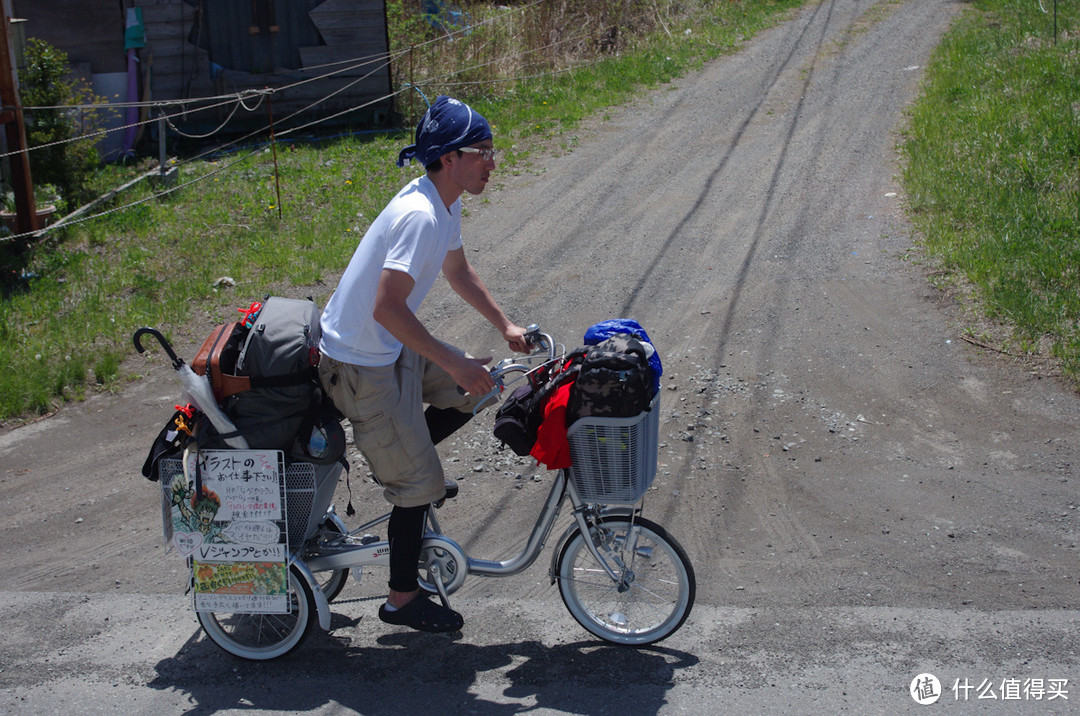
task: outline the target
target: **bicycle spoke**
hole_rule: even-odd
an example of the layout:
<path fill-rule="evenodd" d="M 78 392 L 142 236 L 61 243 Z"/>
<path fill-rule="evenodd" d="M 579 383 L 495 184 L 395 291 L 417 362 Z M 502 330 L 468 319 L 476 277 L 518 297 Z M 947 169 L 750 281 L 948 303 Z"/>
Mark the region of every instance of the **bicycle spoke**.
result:
<path fill-rule="evenodd" d="M 579 531 L 564 550 L 559 570 L 561 595 L 574 617 L 590 631 L 610 641 L 631 644 L 651 643 L 665 637 L 680 626 L 688 613 L 693 597 L 693 578 L 681 549 L 673 544 L 661 528 L 645 520 L 630 522 L 621 517 L 605 520 L 601 529 L 589 532 L 600 552 L 621 580 L 612 580 L 607 571 L 598 564 Z"/>
<path fill-rule="evenodd" d="M 289 574 L 291 593 L 289 613 L 275 614 L 261 614 L 198 612 L 198 620 L 212 641 L 225 650 L 242 658 L 254 660 L 264 660 L 276 658 L 290 652 L 302 642 L 313 626 L 316 618 L 314 600 L 309 589 L 291 569 Z"/>

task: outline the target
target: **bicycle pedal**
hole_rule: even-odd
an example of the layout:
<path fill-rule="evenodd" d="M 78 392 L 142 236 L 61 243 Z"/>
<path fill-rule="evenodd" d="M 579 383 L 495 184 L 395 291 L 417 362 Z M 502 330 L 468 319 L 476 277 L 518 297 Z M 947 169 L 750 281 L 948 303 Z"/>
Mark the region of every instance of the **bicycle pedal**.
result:
<path fill-rule="evenodd" d="M 360 544 L 365 546 L 376 542 L 380 541 L 380 537 L 378 535 L 366 534 L 360 538 Z"/>
<path fill-rule="evenodd" d="M 457 482 L 448 478 L 444 478 L 444 484 L 446 492 L 444 496 L 432 504 L 437 509 L 442 507 L 448 499 L 452 499 L 457 496 L 459 489 Z"/>

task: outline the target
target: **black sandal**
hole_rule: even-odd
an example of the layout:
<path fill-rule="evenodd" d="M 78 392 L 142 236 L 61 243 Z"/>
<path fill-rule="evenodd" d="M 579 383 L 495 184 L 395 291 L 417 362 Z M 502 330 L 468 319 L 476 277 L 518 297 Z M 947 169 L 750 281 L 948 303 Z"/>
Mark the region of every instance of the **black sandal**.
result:
<path fill-rule="evenodd" d="M 457 632 L 463 627 L 463 618 L 459 613 L 433 601 L 425 595 L 418 595 L 405 605 L 393 611 L 388 611 L 384 603 L 379 610 L 379 618 L 389 624 L 406 626 L 421 631 L 435 633 Z"/>

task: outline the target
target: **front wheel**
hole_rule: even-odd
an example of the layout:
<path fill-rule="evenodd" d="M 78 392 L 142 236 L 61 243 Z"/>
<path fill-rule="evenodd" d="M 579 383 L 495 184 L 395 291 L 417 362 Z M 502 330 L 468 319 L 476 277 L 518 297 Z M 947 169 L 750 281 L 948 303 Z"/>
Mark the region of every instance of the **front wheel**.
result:
<path fill-rule="evenodd" d="M 289 566 L 290 612 L 286 614 L 254 614 L 207 612 L 196 612 L 197 619 L 209 638 L 222 649 L 243 659 L 262 661 L 278 658 L 296 649 L 308 636 L 317 617 L 317 609 L 314 596 L 306 580 L 294 566 Z"/>
<path fill-rule="evenodd" d="M 624 645 L 644 645 L 659 641 L 674 633 L 685 621 L 693 605 L 696 589 L 695 576 L 689 560 L 681 545 L 660 526 L 646 519 L 621 516 L 602 519 L 591 526 L 589 535 L 619 580 L 614 582 L 593 556 L 580 529 L 574 531 L 561 552 L 556 566 L 561 596 L 570 613 L 584 628 L 604 640 Z"/>

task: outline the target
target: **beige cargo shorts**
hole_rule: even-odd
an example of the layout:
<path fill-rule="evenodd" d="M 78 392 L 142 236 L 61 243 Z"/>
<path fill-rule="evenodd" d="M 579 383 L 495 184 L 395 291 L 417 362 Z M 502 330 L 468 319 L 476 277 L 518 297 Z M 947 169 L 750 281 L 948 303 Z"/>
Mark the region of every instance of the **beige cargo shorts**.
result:
<path fill-rule="evenodd" d="M 442 498 L 445 493 L 443 469 L 435 447 L 432 443 L 423 412 L 425 403 L 440 408 L 456 408 L 470 413 L 481 396 L 462 395 L 456 383 L 444 369 L 404 347 L 395 365 L 367 367 L 337 361 L 323 354 L 320 361 L 319 374 L 322 386 L 335 405 L 352 423 L 355 444 L 364 456 L 377 481 L 384 487 L 384 496 L 393 505 L 404 507 L 420 506 Z"/>

